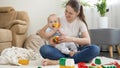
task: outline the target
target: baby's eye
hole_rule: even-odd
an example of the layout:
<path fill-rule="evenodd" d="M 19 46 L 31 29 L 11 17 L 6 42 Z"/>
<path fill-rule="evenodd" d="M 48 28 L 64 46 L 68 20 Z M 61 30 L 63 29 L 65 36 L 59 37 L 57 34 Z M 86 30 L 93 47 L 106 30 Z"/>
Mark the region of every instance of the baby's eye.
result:
<path fill-rule="evenodd" d="M 52 21 L 49 22 L 52 23 Z"/>
<path fill-rule="evenodd" d="M 57 21 L 53 21 L 56 23 L 57 23 Z"/>

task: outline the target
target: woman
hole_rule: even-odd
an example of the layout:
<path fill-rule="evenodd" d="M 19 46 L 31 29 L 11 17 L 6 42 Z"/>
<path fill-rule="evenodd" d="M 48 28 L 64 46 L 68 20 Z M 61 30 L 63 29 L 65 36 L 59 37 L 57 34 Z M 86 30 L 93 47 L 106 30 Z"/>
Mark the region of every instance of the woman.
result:
<path fill-rule="evenodd" d="M 59 64 L 59 59 L 64 57 L 69 58 L 73 58 L 75 62 L 75 63 L 84 62 L 88 62 L 90 61 L 98 55 L 99 55 L 100 50 L 98 46 L 94 45 L 91 45 L 91 42 L 87 27 L 86 20 L 85 22 L 85 17 L 83 13 L 83 7 L 76 1 L 78 0 L 70 0 L 66 5 L 65 12 L 65 16 L 60 18 L 60 20 L 62 27 L 63 28 L 66 35 L 64 35 L 60 36 L 60 41 L 58 42 L 73 42 L 77 44 L 78 46 L 79 44 L 78 49 L 79 51 L 72 56 L 73 57 L 64 54 L 59 51 L 59 50 L 55 48 L 51 45 L 45 45 L 40 48 L 40 52 L 43 58 L 44 58 L 42 62 L 43 65 L 52 65 Z M 41 37 L 47 39 L 49 35 L 49 34 L 45 33 L 46 28 L 47 30 L 48 25 L 47 25 L 41 29 L 39 34 L 40 34 Z M 57 30 L 55 30 L 51 33 L 50 34 L 54 34 Z"/>

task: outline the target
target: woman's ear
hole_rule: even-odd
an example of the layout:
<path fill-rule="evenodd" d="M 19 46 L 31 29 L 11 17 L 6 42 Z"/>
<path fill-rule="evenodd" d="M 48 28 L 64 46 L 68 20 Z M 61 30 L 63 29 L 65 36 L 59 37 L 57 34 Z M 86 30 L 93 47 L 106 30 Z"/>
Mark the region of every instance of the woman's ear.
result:
<path fill-rule="evenodd" d="M 77 17 L 79 15 L 80 11 L 78 11 L 77 13 Z"/>

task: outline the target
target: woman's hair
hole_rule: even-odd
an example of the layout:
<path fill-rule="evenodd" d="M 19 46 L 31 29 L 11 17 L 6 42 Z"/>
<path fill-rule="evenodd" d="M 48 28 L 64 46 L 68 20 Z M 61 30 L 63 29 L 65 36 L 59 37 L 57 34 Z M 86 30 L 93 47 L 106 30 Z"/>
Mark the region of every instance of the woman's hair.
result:
<path fill-rule="evenodd" d="M 75 12 L 79 12 L 80 10 L 79 16 L 78 14 L 79 19 L 81 19 L 86 25 L 88 27 L 86 22 L 85 19 L 85 18 L 83 10 L 83 6 L 79 4 L 80 3 L 76 0 L 69 0 L 66 5 L 67 6 L 68 5 L 72 8 L 73 8 Z"/>

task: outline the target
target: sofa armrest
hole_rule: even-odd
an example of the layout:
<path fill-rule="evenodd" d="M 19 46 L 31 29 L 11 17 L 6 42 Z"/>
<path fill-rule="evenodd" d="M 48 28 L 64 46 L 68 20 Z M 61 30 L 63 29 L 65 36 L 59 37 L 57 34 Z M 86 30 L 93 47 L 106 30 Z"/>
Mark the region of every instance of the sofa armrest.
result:
<path fill-rule="evenodd" d="M 14 20 L 12 25 L 11 26 L 11 27 L 16 24 L 27 25 L 27 22 L 22 20 Z"/>
<path fill-rule="evenodd" d="M 18 34 L 22 34 L 26 33 L 28 28 L 29 24 L 26 24 L 26 22 L 21 20 L 16 20 L 14 24 L 11 26 L 10 30 L 15 33 Z"/>

